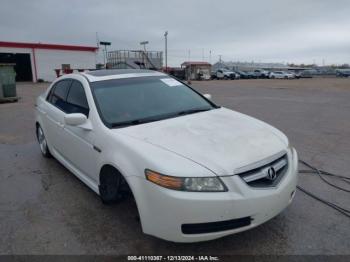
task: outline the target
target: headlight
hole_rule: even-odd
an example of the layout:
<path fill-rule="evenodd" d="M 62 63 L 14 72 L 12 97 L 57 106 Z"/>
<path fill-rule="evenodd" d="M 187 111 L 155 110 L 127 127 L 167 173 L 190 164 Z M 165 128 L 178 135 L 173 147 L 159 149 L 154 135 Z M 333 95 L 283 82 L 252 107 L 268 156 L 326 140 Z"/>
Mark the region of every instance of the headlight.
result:
<path fill-rule="evenodd" d="M 146 168 L 145 173 L 146 179 L 160 186 L 171 189 L 176 190 L 182 191 L 197 192 L 223 192 L 228 191 L 226 187 L 218 177 L 192 177 L 188 178 L 182 177 L 176 177 L 164 175 L 147 169 Z"/>

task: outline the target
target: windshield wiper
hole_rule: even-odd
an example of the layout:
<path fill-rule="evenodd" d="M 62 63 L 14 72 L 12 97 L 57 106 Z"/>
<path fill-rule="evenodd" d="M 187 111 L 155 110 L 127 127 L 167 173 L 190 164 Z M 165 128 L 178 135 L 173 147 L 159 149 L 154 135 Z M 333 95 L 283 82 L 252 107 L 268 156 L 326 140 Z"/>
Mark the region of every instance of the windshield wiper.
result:
<path fill-rule="evenodd" d="M 116 123 L 112 123 L 111 126 L 112 128 L 119 127 L 124 127 L 142 124 L 162 120 L 179 116 L 191 114 L 201 112 L 212 110 L 214 108 L 203 108 L 199 109 L 191 109 L 182 111 L 175 113 L 171 113 L 158 116 L 154 116 L 141 119 L 131 120 Z"/>
<path fill-rule="evenodd" d="M 123 127 L 135 125 L 151 122 L 156 121 L 161 119 L 158 118 L 154 118 L 150 119 L 140 119 L 128 121 L 121 122 L 117 123 L 113 123 L 112 126 L 113 127 Z"/>
<path fill-rule="evenodd" d="M 153 122 L 165 119 L 170 118 L 174 116 L 174 114 L 163 114 L 165 115 L 155 116 L 140 119 L 125 121 L 116 123 L 112 123 L 111 125 L 112 129 L 114 127 L 124 127 L 129 126 L 142 124 L 146 123 Z"/>
<path fill-rule="evenodd" d="M 127 121 L 116 123 L 111 124 L 112 127 L 122 127 L 134 125 L 141 124 L 140 121 L 141 120 L 134 120 L 130 121 Z"/>
<path fill-rule="evenodd" d="M 201 109 L 197 108 L 199 109 L 192 109 L 181 111 L 177 113 L 178 116 L 192 114 L 200 112 L 208 111 L 214 109 L 212 108 L 199 108 Z"/>

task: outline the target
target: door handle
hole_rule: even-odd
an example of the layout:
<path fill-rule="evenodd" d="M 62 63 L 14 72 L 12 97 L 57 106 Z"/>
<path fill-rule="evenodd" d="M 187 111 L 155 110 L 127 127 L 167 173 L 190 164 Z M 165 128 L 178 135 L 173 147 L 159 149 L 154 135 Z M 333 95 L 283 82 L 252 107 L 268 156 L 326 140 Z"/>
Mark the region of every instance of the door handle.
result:
<path fill-rule="evenodd" d="M 64 128 L 64 124 L 59 122 L 57 123 L 60 128 Z"/>

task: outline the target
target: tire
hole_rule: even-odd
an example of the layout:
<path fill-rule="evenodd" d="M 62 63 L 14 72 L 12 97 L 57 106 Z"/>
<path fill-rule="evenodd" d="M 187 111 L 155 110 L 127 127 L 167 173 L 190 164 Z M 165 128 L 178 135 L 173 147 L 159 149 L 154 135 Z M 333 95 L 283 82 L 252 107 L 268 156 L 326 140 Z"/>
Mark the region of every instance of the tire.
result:
<path fill-rule="evenodd" d="M 275 79 L 275 76 L 271 76 L 271 79 Z"/>
<path fill-rule="evenodd" d="M 225 74 L 224 79 L 224 80 L 228 80 L 228 78 Z"/>
<path fill-rule="evenodd" d="M 288 79 L 288 76 L 285 76 L 284 79 Z"/>
<path fill-rule="evenodd" d="M 104 204 L 112 204 L 117 202 L 122 198 L 121 189 L 122 180 L 122 176 L 117 170 L 110 166 L 106 166 L 101 170 L 100 179 L 99 191 L 101 199 Z"/>
<path fill-rule="evenodd" d="M 44 157 L 49 158 L 52 156 L 49 150 L 46 138 L 42 129 L 40 125 L 37 125 L 36 130 L 36 134 L 37 138 L 40 148 L 41 152 Z"/>

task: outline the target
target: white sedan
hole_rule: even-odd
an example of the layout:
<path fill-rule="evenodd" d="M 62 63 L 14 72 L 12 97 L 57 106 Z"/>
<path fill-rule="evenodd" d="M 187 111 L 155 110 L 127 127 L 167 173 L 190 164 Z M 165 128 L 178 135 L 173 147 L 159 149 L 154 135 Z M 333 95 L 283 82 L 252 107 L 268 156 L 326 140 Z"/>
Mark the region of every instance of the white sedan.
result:
<path fill-rule="evenodd" d="M 296 77 L 294 73 L 287 72 L 281 71 L 274 71 L 276 72 L 271 72 L 269 76 L 269 78 L 274 79 L 294 79 Z"/>
<path fill-rule="evenodd" d="M 253 228 L 271 219 L 285 209 L 291 202 L 295 193 L 297 181 L 297 153 L 289 144 L 287 137 L 275 128 L 259 120 L 214 104 L 208 95 L 201 95 L 190 87 L 163 73 L 145 70 L 103 70 L 76 74 L 69 74 L 61 77 L 54 81 L 45 93 L 38 97 L 36 104 L 36 129 L 41 151 L 45 157 L 53 156 L 101 197 L 104 203 L 114 202 L 119 200 L 125 186 L 130 188 L 137 205 L 143 232 L 167 240 L 177 242 L 190 242 L 210 240 Z"/>

